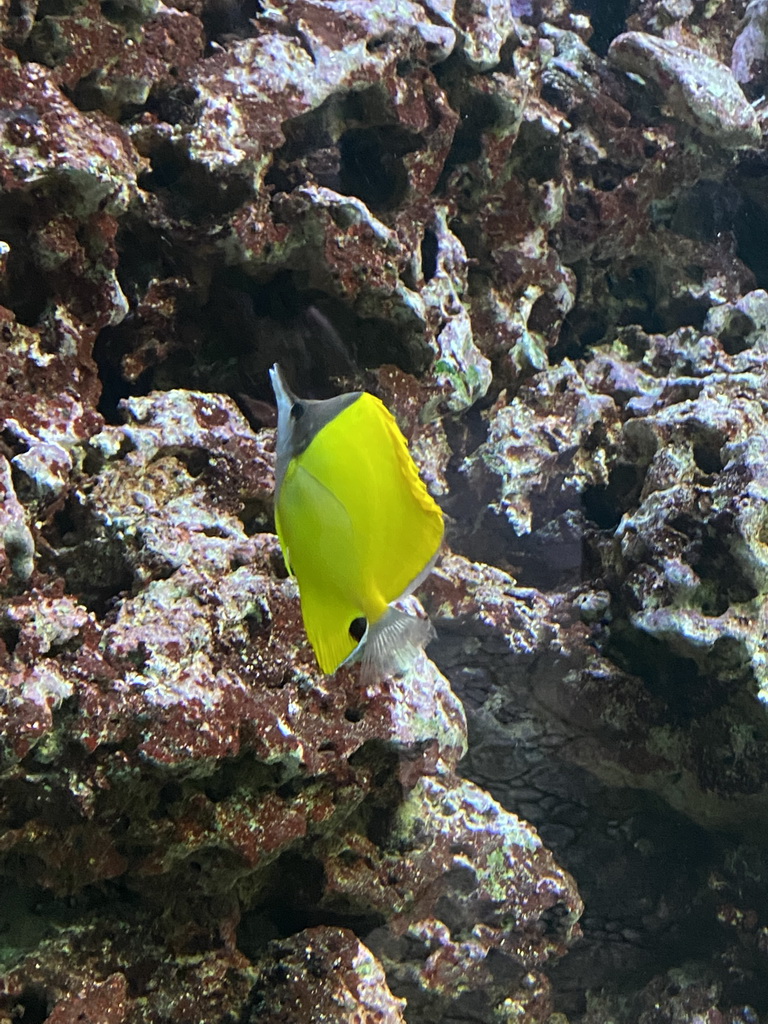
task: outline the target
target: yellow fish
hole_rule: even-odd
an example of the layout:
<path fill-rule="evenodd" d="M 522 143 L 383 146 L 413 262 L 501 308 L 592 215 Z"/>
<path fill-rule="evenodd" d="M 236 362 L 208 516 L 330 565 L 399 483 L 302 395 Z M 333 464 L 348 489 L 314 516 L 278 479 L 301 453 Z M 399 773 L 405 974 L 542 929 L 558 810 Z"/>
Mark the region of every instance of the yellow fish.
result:
<path fill-rule="evenodd" d="M 269 370 L 278 410 L 275 504 L 276 528 L 287 565 L 298 581 L 304 625 L 322 671 L 330 674 L 346 661 L 364 660 L 364 671 L 382 674 L 403 670 L 434 633 L 430 623 L 392 607 L 390 603 L 412 592 L 432 571 L 444 534 L 443 513 L 428 492 L 409 453 L 406 442 L 392 415 L 379 399 L 366 392 L 353 392 L 323 401 L 299 399 L 289 390 L 277 363 Z"/>

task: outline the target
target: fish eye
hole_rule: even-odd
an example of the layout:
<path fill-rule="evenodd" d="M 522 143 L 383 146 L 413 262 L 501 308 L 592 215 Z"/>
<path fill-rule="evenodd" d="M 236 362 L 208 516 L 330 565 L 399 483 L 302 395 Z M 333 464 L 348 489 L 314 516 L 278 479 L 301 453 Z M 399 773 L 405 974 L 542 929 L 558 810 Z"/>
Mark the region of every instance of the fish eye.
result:
<path fill-rule="evenodd" d="M 358 644 L 365 634 L 368 625 L 366 618 L 361 616 L 353 619 L 349 626 L 349 634 Z"/>
<path fill-rule="evenodd" d="M 305 411 L 305 405 L 300 402 L 296 402 L 292 405 L 291 412 L 291 416 L 295 421 L 301 418 Z"/>

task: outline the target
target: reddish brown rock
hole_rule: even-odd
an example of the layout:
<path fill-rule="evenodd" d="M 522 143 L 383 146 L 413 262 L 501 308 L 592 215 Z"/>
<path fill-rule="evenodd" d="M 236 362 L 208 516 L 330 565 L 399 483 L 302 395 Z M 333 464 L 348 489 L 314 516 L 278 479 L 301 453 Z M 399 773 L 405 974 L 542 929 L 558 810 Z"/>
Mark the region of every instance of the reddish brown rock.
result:
<path fill-rule="evenodd" d="M 361 1015 L 430 1020 L 569 1020 L 753 1022 L 764 1008 L 765 643 L 764 456 L 766 166 L 761 147 L 761 4 L 660 0 L 575 6 L 564 0 L 382 2 L 299 0 L 253 5 L 201 0 L 165 5 L 17 2 L 0 11 L 0 95 L 0 432 L 0 884 L 0 1017 L 40 1020 L 92 1015 L 134 1022 L 287 1019 L 298 997 L 303 1020 L 340 998 Z M 353 670 L 318 678 L 271 524 L 273 406 L 265 369 L 279 359 L 299 393 L 320 397 L 368 385 L 392 406 L 447 517 L 448 550 L 422 595 L 440 633 L 426 657 L 405 678 L 362 689 Z M 562 957 L 576 931 L 577 894 L 542 842 L 572 871 L 585 897 L 584 940 Z"/>
<path fill-rule="evenodd" d="M 290 938 L 273 944 L 251 992 L 242 1019 L 249 1022 L 265 1017 L 277 1024 L 289 1024 L 297 1020 L 343 1019 L 368 1024 L 403 1024 L 405 1002 L 394 997 L 388 987 L 384 971 L 368 949 L 349 931 L 339 928 L 317 927 L 303 930 Z"/>

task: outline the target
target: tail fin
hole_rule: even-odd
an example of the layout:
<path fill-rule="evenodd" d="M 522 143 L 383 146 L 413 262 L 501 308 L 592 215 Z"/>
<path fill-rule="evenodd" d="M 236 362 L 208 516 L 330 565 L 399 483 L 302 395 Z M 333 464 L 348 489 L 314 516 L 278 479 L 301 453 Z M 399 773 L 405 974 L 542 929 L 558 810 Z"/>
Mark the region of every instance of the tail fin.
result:
<path fill-rule="evenodd" d="M 368 630 L 359 650 L 358 660 L 362 660 L 362 675 L 365 680 L 370 681 L 385 676 L 404 672 L 436 634 L 429 618 L 418 618 L 390 605 L 383 616 Z"/>

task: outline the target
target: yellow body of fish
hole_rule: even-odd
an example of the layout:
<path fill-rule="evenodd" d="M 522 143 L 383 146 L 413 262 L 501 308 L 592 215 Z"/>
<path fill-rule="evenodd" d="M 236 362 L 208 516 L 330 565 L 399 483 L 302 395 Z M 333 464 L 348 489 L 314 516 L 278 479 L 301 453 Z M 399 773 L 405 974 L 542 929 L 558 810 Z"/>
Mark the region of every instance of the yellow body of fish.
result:
<path fill-rule="evenodd" d="M 354 625 L 364 618 L 369 640 L 385 622 L 391 627 L 392 637 L 378 637 L 382 651 L 419 626 L 424 640 L 424 622 L 389 608 L 389 603 L 410 592 L 430 571 L 443 537 L 443 514 L 427 491 L 410 456 L 406 442 L 389 410 L 374 396 L 361 392 L 319 429 L 304 449 L 287 459 L 276 498 L 276 526 L 285 557 L 298 582 L 305 628 L 323 672 L 332 672 L 354 652 L 361 638 Z M 297 400 L 291 410 L 301 409 L 302 400 Z"/>

